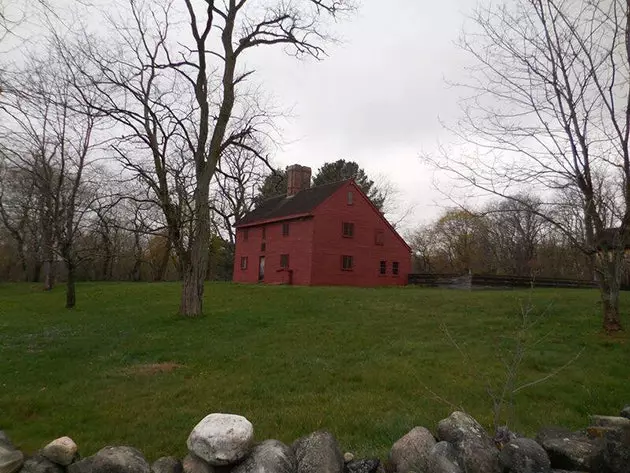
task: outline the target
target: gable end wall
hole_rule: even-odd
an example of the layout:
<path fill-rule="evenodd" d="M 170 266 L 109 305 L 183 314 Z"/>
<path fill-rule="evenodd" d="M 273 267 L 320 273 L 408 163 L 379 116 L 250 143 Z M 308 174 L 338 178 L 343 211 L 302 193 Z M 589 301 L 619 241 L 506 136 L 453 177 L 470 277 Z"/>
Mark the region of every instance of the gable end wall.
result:
<path fill-rule="evenodd" d="M 407 276 L 411 271 L 411 255 L 409 249 L 385 221 L 364 194 L 352 182 L 348 182 L 314 210 L 313 247 L 313 257 L 311 283 L 315 285 L 379 286 L 388 285 L 404 285 L 407 281 Z M 342 271 L 341 266 L 341 255 L 353 255 L 354 267 L 352 271 Z M 350 222 L 354 224 L 354 237 L 345 239 L 342 234 L 342 222 Z M 383 245 L 376 245 L 375 240 L 376 230 L 383 230 Z M 387 261 L 387 271 L 385 275 L 379 275 L 380 260 Z M 399 276 L 392 275 L 392 264 L 395 260 L 399 263 Z M 347 205 L 347 190 L 353 190 L 353 205 Z"/>

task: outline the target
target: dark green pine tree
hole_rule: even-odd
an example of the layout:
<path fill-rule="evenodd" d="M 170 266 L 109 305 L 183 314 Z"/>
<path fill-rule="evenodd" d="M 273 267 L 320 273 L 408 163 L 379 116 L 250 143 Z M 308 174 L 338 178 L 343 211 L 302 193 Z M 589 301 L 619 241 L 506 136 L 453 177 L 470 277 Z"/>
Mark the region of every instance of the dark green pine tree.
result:
<path fill-rule="evenodd" d="M 386 196 L 375 184 L 373 180 L 369 179 L 366 173 L 356 162 L 341 159 L 334 162 L 326 163 L 318 170 L 313 182 L 315 186 L 349 179 L 353 179 L 356 183 L 378 209 L 382 211 Z"/>
<path fill-rule="evenodd" d="M 323 185 L 350 179 L 354 179 L 357 184 L 379 210 L 382 211 L 386 196 L 367 175 L 363 169 L 354 161 L 348 161 L 341 159 L 334 162 L 325 163 L 317 172 L 313 180 L 313 186 Z M 286 171 L 282 170 L 276 170 L 266 177 L 255 199 L 254 205 L 257 206 L 269 198 L 281 195 L 286 195 L 287 189 L 287 178 Z"/>
<path fill-rule="evenodd" d="M 257 207 L 263 202 L 268 199 L 280 195 L 286 195 L 287 191 L 287 178 L 286 171 L 278 169 L 266 177 L 262 185 L 259 189 L 258 195 L 254 199 L 254 206 Z"/>

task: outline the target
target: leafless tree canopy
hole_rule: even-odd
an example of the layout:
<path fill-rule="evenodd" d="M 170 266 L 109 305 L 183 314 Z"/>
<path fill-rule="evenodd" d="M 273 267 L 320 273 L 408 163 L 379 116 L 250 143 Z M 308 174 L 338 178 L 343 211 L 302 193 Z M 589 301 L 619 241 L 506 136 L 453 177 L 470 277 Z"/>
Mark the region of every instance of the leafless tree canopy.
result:
<path fill-rule="evenodd" d="M 79 258 L 76 249 L 76 240 L 95 195 L 95 183 L 91 180 L 94 163 L 93 151 L 98 115 L 93 108 L 81 99 L 68 76 L 52 50 L 44 57 L 28 56 L 24 66 L 3 77 L 3 92 L 0 98 L 0 164 L 6 177 L 16 176 L 16 181 L 3 184 L 0 190 L 0 216 L 18 243 L 22 267 L 26 266 L 25 250 L 26 230 L 32 221 L 39 221 L 42 259 L 47 289 L 52 288 L 54 277 L 54 263 L 58 256 L 63 260 L 68 274 L 68 307 L 75 306 L 74 277 Z M 10 195 L 21 195 L 21 199 L 11 199 Z M 37 219 L 28 218 L 36 213 Z"/>
<path fill-rule="evenodd" d="M 628 143 L 630 126 L 629 7 L 627 0 L 614 0 L 603 2 L 575 2 L 568 0 L 512 0 L 504 3 L 478 9 L 472 19 L 472 29 L 462 37 L 461 45 L 474 59 L 469 81 L 459 85 L 470 94 L 462 103 L 462 118 L 452 129 L 462 140 L 461 154 L 433 158 L 432 162 L 473 186 L 496 195 L 512 198 L 519 190 L 528 189 L 543 197 L 535 212 L 554 225 L 586 253 L 605 255 L 596 267 L 601 285 L 606 329 L 612 331 L 620 327 L 618 315 L 618 287 L 623 249 L 630 227 L 630 159 Z M 583 233 L 575 233 L 576 225 L 567 225 L 566 216 L 577 213 L 581 216 Z M 599 251 L 613 226 L 614 243 L 606 253 Z"/>
<path fill-rule="evenodd" d="M 323 20 L 351 10 L 354 6 L 347 0 L 262 1 L 248 0 L 202 1 L 186 0 L 140 1 L 132 0 L 115 8 L 107 7 L 107 23 L 91 31 L 86 28 L 77 33 L 55 36 L 57 48 L 67 68 L 75 72 L 73 77 L 76 88 L 95 94 L 82 99 L 109 120 L 120 135 L 110 147 L 122 166 L 151 192 L 146 196 L 163 210 L 169 244 L 178 256 L 184 281 L 180 312 L 186 315 L 198 315 L 202 312 L 203 282 L 206 274 L 212 224 L 210 211 L 226 213 L 225 205 L 212 205 L 210 188 L 215 175 L 226 178 L 230 162 L 221 168 L 222 158 L 246 155 L 251 159 L 266 160 L 266 145 L 273 131 L 272 120 L 274 113 L 262 103 L 251 78 L 254 71 L 247 68 L 246 59 L 251 50 L 261 46 L 281 45 L 289 55 L 323 57 L 325 42 L 330 39 Z M 215 186 L 224 188 L 227 181 L 219 179 Z M 245 209 L 240 201 L 235 211 L 241 212 Z"/>

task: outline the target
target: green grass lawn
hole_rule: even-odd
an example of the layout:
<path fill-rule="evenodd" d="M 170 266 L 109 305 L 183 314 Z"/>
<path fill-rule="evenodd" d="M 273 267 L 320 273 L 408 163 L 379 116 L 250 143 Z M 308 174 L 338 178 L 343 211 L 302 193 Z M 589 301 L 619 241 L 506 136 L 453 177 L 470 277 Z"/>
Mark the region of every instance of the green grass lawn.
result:
<path fill-rule="evenodd" d="M 113 284 L 79 284 L 77 310 L 63 310 L 64 293 L 61 287 L 49 294 L 32 285 L 0 285 L 0 427 L 22 448 L 32 452 L 59 435 L 71 435 L 85 456 L 106 445 L 127 444 L 140 448 L 151 461 L 164 454 L 183 455 L 189 430 L 205 415 L 212 412 L 240 413 L 254 423 L 257 439 L 276 438 L 288 442 L 317 429 L 330 429 L 338 438 L 343 450 L 384 457 L 392 443 L 416 424 L 432 428 L 459 405 L 489 427 L 492 423 L 491 403 L 482 379 L 498 380 L 505 373 L 499 354 L 509 346 L 521 304 L 531 296 L 537 312 L 546 314 L 530 333 L 531 340 L 543 338 L 526 356 L 520 383 L 530 382 L 562 366 L 583 349 L 582 355 L 554 378 L 517 393 L 514 428 L 531 435 L 542 425 L 559 424 L 581 429 L 590 413 L 616 414 L 624 403 L 630 403 L 630 347 L 626 334 L 611 339 L 601 334 L 598 292 L 591 290 L 487 291 L 467 292 L 413 288 L 367 289 L 243 286 L 213 283 L 206 288 L 206 317 L 194 320 L 178 319 L 174 314 L 178 304 L 179 284 Z M 444 326 L 470 359 L 466 361 L 445 334 Z M 623 294 L 623 308 L 629 308 L 630 295 Z"/>

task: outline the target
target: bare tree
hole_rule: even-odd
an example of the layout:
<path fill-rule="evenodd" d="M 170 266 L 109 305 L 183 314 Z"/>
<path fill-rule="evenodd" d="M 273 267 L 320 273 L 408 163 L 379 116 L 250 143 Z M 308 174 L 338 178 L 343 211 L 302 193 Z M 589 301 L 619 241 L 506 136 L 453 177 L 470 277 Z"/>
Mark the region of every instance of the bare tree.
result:
<path fill-rule="evenodd" d="M 169 237 L 182 267 L 183 283 L 180 312 L 184 317 L 201 315 L 211 229 L 210 210 L 210 185 L 223 155 L 232 147 L 253 147 L 257 137 L 257 128 L 238 118 L 247 107 L 238 98 L 247 95 L 245 87 L 253 72 L 244 62 L 248 52 L 259 46 L 284 45 L 288 52 L 300 56 L 322 57 L 322 44 L 328 38 L 321 22 L 325 15 L 333 17 L 352 8 L 351 0 L 313 0 L 260 2 L 255 0 L 226 0 L 141 2 L 129 1 L 126 17 L 110 18 L 110 29 L 104 39 L 85 33 L 77 50 L 66 53 L 67 62 L 72 63 L 77 52 L 89 62 L 80 79 L 87 85 L 97 89 L 107 103 L 99 109 L 124 128 L 124 136 L 114 149 L 126 168 L 136 174 L 153 193 L 165 216 Z"/>
<path fill-rule="evenodd" d="M 630 235 L 630 81 L 629 68 L 630 46 L 630 0 L 613 0 L 605 2 L 573 2 L 569 0 L 512 0 L 505 3 L 478 9 L 473 17 L 474 31 L 464 36 L 460 45 L 475 59 L 469 82 L 462 85 L 472 93 L 462 104 L 463 117 L 454 129 L 463 140 L 462 154 L 430 159 L 436 164 L 474 187 L 512 200 L 545 219 L 586 254 L 594 257 L 603 306 L 603 326 L 608 333 L 622 329 L 619 311 L 619 291 L 625 243 Z M 573 203 L 580 211 L 584 234 L 578 234 L 558 216 L 567 202 L 563 197 L 569 189 L 578 197 Z M 527 186 L 542 199 L 536 207 L 514 195 Z"/>
<path fill-rule="evenodd" d="M 234 224 L 253 208 L 255 198 L 261 185 L 265 178 L 266 170 L 266 164 L 254 153 L 242 147 L 233 147 L 226 151 L 218 168 L 212 188 L 213 193 L 211 197 L 214 229 L 217 234 L 221 235 L 232 244 L 235 244 L 235 235 Z"/>
<path fill-rule="evenodd" d="M 52 51 L 47 55 L 26 57 L 25 65 L 4 78 L 3 93 L 0 99 L 2 153 L 13 168 L 27 176 L 33 184 L 37 197 L 45 270 L 45 289 L 52 289 L 56 256 L 60 256 L 66 267 L 67 292 L 66 305 L 69 309 L 76 304 L 75 279 L 78 256 L 75 243 L 83 222 L 83 218 L 90 209 L 93 193 L 87 173 L 91 163 L 91 152 L 93 148 L 93 138 L 97 117 L 93 109 L 78 98 L 66 70 L 62 67 Z"/>
<path fill-rule="evenodd" d="M 496 202 L 492 202 L 483 209 L 482 214 L 487 222 L 487 231 L 488 245 L 494 255 L 498 271 L 519 276 L 529 276 L 534 274 L 536 264 L 537 250 L 543 238 L 547 225 L 546 221 L 537 214 L 541 202 L 532 195 L 523 194 L 513 199 L 504 199 Z M 525 206 L 519 202 L 526 202 Z"/>
<path fill-rule="evenodd" d="M 2 159 L 3 153 L 0 146 L 0 221 L 14 241 L 18 259 L 23 279 L 29 281 L 29 267 L 27 254 L 32 244 L 31 240 L 35 235 L 31 234 L 32 227 L 37 225 L 36 197 L 36 187 L 34 181 L 29 174 L 11 165 L 6 159 Z"/>

